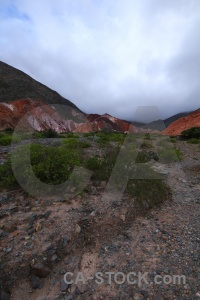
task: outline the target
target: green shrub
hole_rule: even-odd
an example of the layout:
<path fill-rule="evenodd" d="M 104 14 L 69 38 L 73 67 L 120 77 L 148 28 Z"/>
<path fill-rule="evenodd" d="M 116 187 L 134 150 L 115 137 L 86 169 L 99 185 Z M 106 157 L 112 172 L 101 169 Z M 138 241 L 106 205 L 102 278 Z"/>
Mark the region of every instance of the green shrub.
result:
<path fill-rule="evenodd" d="M 200 127 L 193 127 L 189 129 L 182 132 L 181 135 L 182 137 L 191 138 L 200 139 Z"/>
<path fill-rule="evenodd" d="M 144 139 L 150 140 L 150 133 L 145 133 Z"/>
<path fill-rule="evenodd" d="M 126 135 L 124 133 L 112 132 L 100 132 L 95 135 L 100 139 L 98 139 L 97 142 L 100 146 L 100 147 L 104 147 L 110 142 L 117 142 L 118 144 L 122 144 L 124 140 Z"/>
<path fill-rule="evenodd" d="M 110 177 L 112 171 L 116 161 L 119 150 L 118 148 L 114 148 L 116 149 L 111 149 L 107 150 L 103 158 L 97 158 L 99 159 L 93 158 L 87 162 L 86 161 L 85 167 L 89 168 L 88 169 L 93 171 L 93 174 L 91 179 L 94 180 L 107 181 Z"/>
<path fill-rule="evenodd" d="M 24 154 L 28 147 L 30 147 L 31 153 L 31 165 L 36 177 L 45 183 L 50 184 L 60 184 L 68 179 L 72 171 L 74 166 L 79 166 L 81 163 L 81 153 L 78 149 L 66 148 L 65 146 L 57 147 L 50 146 L 46 147 L 39 144 L 34 144 L 30 145 L 24 145 L 15 150 L 13 155 L 15 155 L 16 167 L 24 182 L 29 183 L 30 179 L 30 166 L 27 161 L 27 167 L 25 170 L 23 167 L 25 160 L 26 155 Z M 1 187 L 7 187 L 16 185 L 17 183 L 12 171 L 11 160 L 10 156 L 8 156 L 7 160 L 4 164 L 0 166 Z"/>
<path fill-rule="evenodd" d="M 109 134 L 109 141 L 112 141 L 117 142 L 121 144 L 122 144 L 125 138 L 125 134 L 121 133 L 113 133 Z"/>
<path fill-rule="evenodd" d="M 200 144 L 200 139 L 199 139 L 191 138 L 193 139 L 189 139 L 187 142 L 187 143 L 196 144 Z"/>
<path fill-rule="evenodd" d="M 77 138 L 80 136 L 72 132 L 68 132 L 66 135 L 67 138 Z"/>
<path fill-rule="evenodd" d="M 145 163 L 151 160 L 151 158 L 148 154 L 147 152 L 143 151 L 139 151 L 136 159 L 136 163 Z"/>
<path fill-rule="evenodd" d="M 6 146 L 11 144 L 12 140 L 12 135 L 6 134 L 0 134 L 0 145 L 2 146 Z"/>
<path fill-rule="evenodd" d="M 64 140 L 63 139 L 63 144 L 67 146 L 67 148 L 72 149 L 81 149 L 91 147 L 91 144 L 87 142 L 83 141 L 79 141 L 75 138 L 74 137 L 72 138 L 68 138 Z"/>
<path fill-rule="evenodd" d="M 96 156 L 88 158 L 84 161 L 84 166 L 88 169 L 93 171 L 98 170 L 100 169 L 101 165 L 101 159 L 96 157 Z"/>
<path fill-rule="evenodd" d="M 166 137 L 168 138 L 164 137 L 163 139 L 163 137 L 159 137 L 157 142 L 157 146 L 168 148 L 169 148 L 171 144 L 170 139 L 171 138 Z"/>
<path fill-rule="evenodd" d="M 153 145 L 150 143 L 145 141 L 141 144 L 141 148 L 144 149 L 148 149 L 153 148 Z"/>
<path fill-rule="evenodd" d="M 90 132 L 88 133 L 84 133 L 83 136 L 86 137 L 91 137 L 95 135 L 95 133 L 94 132 Z"/>
<path fill-rule="evenodd" d="M 13 133 L 14 129 L 9 127 L 5 129 L 5 132 L 9 133 Z"/>
<path fill-rule="evenodd" d="M 51 128 L 46 131 L 43 131 L 37 132 L 33 135 L 37 138 L 58 138 L 58 133 L 52 129 Z"/>
<path fill-rule="evenodd" d="M 1 166 L 0 164 L 0 179 L 1 177 L 0 186 L 2 188 L 6 188 L 11 187 L 17 185 L 17 183 L 14 175 L 12 171 L 11 161 L 9 155 L 7 159 Z"/>
<path fill-rule="evenodd" d="M 182 158 L 182 151 L 181 153 L 180 149 L 176 148 L 163 148 L 158 150 L 158 154 L 160 162 L 167 163 L 171 163 L 180 161 Z"/>
<path fill-rule="evenodd" d="M 176 143 L 177 141 L 176 137 L 171 137 L 170 139 L 172 143 Z"/>
<path fill-rule="evenodd" d="M 136 179 L 134 180 L 129 180 L 126 190 L 127 193 L 135 199 L 137 205 L 144 214 L 148 209 L 154 208 L 152 207 L 156 206 L 159 206 L 163 201 L 170 200 L 171 198 L 171 190 L 170 188 L 163 180 L 159 179 Z"/>

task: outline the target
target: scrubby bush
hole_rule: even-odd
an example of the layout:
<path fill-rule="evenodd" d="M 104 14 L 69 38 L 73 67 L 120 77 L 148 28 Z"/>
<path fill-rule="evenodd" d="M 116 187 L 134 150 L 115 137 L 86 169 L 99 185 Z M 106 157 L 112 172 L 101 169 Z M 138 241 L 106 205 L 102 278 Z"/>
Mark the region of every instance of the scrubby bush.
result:
<path fill-rule="evenodd" d="M 94 132 L 90 132 L 88 133 L 84 133 L 83 136 L 86 137 L 91 137 L 95 135 L 95 133 Z"/>
<path fill-rule="evenodd" d="M 0 134 L 0 145 L 2 146 L 6 146 L 11 144 L 12 140 L 12 135 L 8 134 Z"/>
<path fill-rule="evenodd" d="M 58 133 L 52 129 L 51 128 L 46 131 L 41 131 L 35 132 L 34 136 L 37 138 L 56 138 L 58 137 Z"/>
<path fill-rule="evenodd" d="M 0 135 L 0 145 L 3 146 L 7 146 L 11 144 L 11 143 L 15 143 L 21 141 L 19 140 L 25 139 L 24 134 L 25 133 L 19 133 L 21 134 L 17 136 L 13 136 L 13 132 L 11 131 L 7 131 L 9 132 L 1 132 Z"/>
<path fill-rule="evenodd" d="M 176 143 L 177 141 L 176 137 L 170 137 L 170 139 L 172 143 Z"/>
<path fill-rule="evenodd" d="M 180 161 L 182 158 L 182 151 L 181 153 L 180 149 L 176 148 L 163 148 L 158 150 L 159 161 L 165 163 L 171 163 Z"/>
<path fill-rule="evenodd" d="M 64 140 L 63 139 L 63 144 L 67 146 L 67 148 L 72 149 L 81 149 L 91 147 L 91 144 L 85 141 L 78 141 L 76 138 L 72 137 L 73 138 L 68 138 Z"/>
<path fill-rule="evenodd" d="M 5 129 L 5 132 L 9 133 L 13 133 L 14 129 L 9 127 Z"/>
<path fill-rule="evenodd" d="M 101 160 L 101 159 L 95 156 L 93 157 L 92 157 L 85 159 L 84 164 L 84 166 L 88 169 L 93 171 L 98 170 L 100 169 L 102 161 Z"/>
<path fill-rule="evenodd" d="M 191 138 L 193 139 L 189 139 L 187 142 L 187 143 L 196 144 L 200 144 L 200 139 L 199 139 Z"/>
<path fill-rule="evenodd" d="M 122 144 L 124 140 L 126 135 L 124 133 L 114 132 L 100 132 L 95 135 L 99 138 L 97 141 L 97 143 L 102 147 L 106 147 L 104 146 L 110 142 L 117 142 L 118 144 Z"/>
<path fill-rule="evenodd" d="M 143 213 L 144 213 L 149 209 L 153 208 L 155 206 L 159 206 L 163 201 L 170 200 L 171 198 L 171 190 L 170 188 L 163 180 L 159 179 L 134 179 L 136 180 L 131 180 L 129 181 L 127 186 L 126 191 L 129 195 L 134 197 L 136 204 Z"/>
<path fill-rule="evenodd" d="M 149 149 L 153 147 L 153 145 L 149 142 L 144 141 L 141 145 L 141 148 L 144 149 Z"/>
<path fill-rule="evenodd" d="M 43 182 L 49 184 L 59 184 L 67 180 L 71 173 L 74 166 L 79 166 L 81 163 L 81 153 L 79 149 L 75 149 L 64 147 L 66 146 L 58 147 L 48 146 L 48 147 L 37 144 L 30 145 L 24 145 L 15 150 L 13 154 L 15 158 L 15 166 L 24 182 L 28 184 L 30 180 L 30 169 L 31 167 L 35 174 L 35 176 Z M 16 185 L 17 183 L 12 171 L 11 160 L 10 156 L 8 156 L 7 161 L 2 165 L 0 167 L 1 187 L 7 187 Z M 24 164 L 26 159 L 26 155 L 25 154 L 28 148 L 26 147 L 30 147 L 31 159 L 31 166 L 29 164 L 27 160 L 27 168 L 24 168 Z"/>
<path fill-rule="evenodd" d="M 106 181 L 108 180 L 110 176 L 116 161 L 119 150 L 118 148 L 114 148 L 116 149 L 111 149 L 107 150 L 103 158 L 93 158 L 86 160 L 85 165 L 86 168 L 93 171 L 93 174 L 91 179 L 94 180 Z"/>
<path fill-rule="evenodd" d="M 136 163 L 145 163 L 151 160 L 151 158 L 149 154 L 145 151 L 139 151 L 136 159 Z"/>
<path fill-rule="evenodd" d="M 181 135 L 183 137 L 187 138 L 191 138 L 200 139 L 200 127 L 193 127 L 189 129 L 182 132 Z"/>
<path fill-rule="evenodd" d="M 66 135 L 67 138 L 77 138 L 80 136 L 72 132 L 68 132 Z"/>
<path fill-rule="evenodd" d="M 144 139 L 150 140 L 150 133 L 145 133 Z"/>

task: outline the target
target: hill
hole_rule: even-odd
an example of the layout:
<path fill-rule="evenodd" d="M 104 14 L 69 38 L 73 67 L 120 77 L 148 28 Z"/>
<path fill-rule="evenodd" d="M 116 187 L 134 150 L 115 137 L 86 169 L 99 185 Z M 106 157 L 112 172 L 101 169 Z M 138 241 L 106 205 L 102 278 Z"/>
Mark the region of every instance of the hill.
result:
<path fill-rule="evenodd" d="M 168 135 L 176 136 L 181 134 L 182 132 L 183 131 L 193 127 L 200 126 L 200 109 L 197 110 L 184 117 L 180 118 L 174 122 L 169 125 L 162 133 Z"/>
<path fill-rule="evenodd" d="M 1 61 L 0 62 L 0 102 L 11 102 L 16 100 L 21 99 L 31 98 L 32 100 L 39 99 L 47 104 L 56 104 L 67 105 L 80 111 L 80 110 L 77 106 L 67 99 L 66 99 L 60 95 L 55 91 L 42 84 L 23 72 Z"/>

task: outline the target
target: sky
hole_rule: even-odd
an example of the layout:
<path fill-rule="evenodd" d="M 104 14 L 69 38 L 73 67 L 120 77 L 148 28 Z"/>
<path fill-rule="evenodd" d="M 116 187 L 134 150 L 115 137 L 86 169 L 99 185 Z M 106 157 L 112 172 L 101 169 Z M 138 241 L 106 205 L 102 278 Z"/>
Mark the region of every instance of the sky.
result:
<path fill-rule="evenodd" d="M 139 106 L 157 106 L 162 119 L 180 112 L 193 110 L 200 107 L 200 0 L 72 0 L 1 0 L 0 7 L 0 60 L 5 62 L 23 71 L 42 83 L 55 90 L 63 96 L 71 101 L 86 113 L 107 113 L 123 119 L 132 120 L 150 121 L 156 117 L 146 114 L 145 119 L 136 112 Z"/>

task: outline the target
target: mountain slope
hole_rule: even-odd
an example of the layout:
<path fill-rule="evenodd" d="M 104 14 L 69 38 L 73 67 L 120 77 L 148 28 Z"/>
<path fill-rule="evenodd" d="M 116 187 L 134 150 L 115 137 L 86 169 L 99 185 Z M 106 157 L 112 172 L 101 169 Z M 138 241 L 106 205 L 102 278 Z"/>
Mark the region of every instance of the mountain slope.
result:
<path fill-rule="evenodd" d="M 14 101 L 10 103 L 0 103 L 0 130 L 3 130 L 7 128 L 11 128 L 14 129 L 20 120 L 20 128 L 26 129 L 31 128 L 38 131 L 47 130 L 51 128 L 57 132 L 61 132 L 66 131 L 64 132 L 72 131 L 84 121 L 78 118 L 73 118 L 75 117 L 68 112 L 68 117 L 64 117 L 57 111 L 53 105 L 45 105 L 45 103 L 38 99 L 31 100 L 33 99 L 27 98 L 29 99 L 21 99 Z"/>
<path fill-rule="evenodd" d="M 199 109 L 184 117 L 179 119 L 172 123 L 163 131 L 162 132 L 163 134 L 175 136 L 180 135 L 182 131 L 189 129 L 189 128 L 199 126 L 200 128 L 200 109 Z"/>
<path fill-rule="evenodd" d="M 66 99 L 51 89 L 35 80 L 28 75 L 21 71 L 1 61 L 0 62 L 0 102 L 11 102 L 16 100 L 21 99 L 31 98 L 32 100 L 37 99 L 41 100 L 47 104 L 55 104 L 67 105 L 80 111 L 80 109 L 70 101 Z"/>
<path fill-rule="evenodd" d="M 164 120 L 164 123 L 167 128 L 171 123 L 172 123 L 179 119 L 187 116 L 193 112 L 181 112 L 183 113 L 179 113 L 168 118 Z"/>

